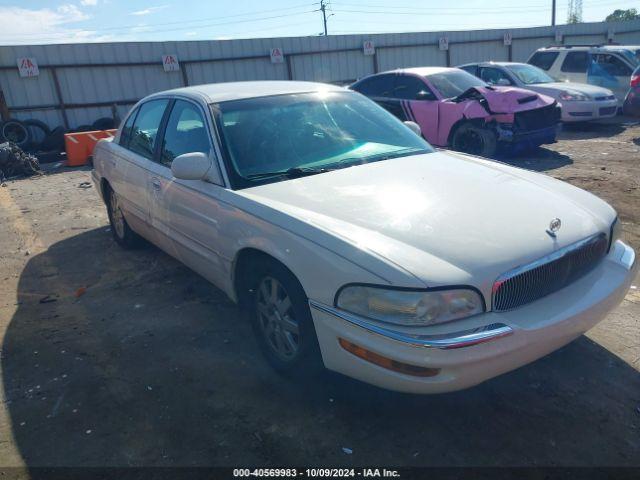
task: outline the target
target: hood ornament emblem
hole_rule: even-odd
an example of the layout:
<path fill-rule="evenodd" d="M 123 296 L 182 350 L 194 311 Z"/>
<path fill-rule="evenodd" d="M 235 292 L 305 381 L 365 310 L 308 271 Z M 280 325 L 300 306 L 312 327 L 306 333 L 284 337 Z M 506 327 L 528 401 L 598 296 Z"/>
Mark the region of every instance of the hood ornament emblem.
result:
<path fill-rule="evenodd" d="M 550 222 L 549 227 L 545 232 L 555 239 L 556 235 L 556 234 L 561 227 L 562 224 L 560 219 L 559 218 L 555 218 Z"/>

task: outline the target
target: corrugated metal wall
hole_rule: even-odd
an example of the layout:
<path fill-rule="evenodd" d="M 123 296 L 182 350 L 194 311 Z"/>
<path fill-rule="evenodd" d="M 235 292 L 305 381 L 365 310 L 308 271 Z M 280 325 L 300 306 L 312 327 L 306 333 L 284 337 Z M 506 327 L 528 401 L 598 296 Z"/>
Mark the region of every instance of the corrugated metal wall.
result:
<path fill-rule="evenodd" d="M 112 108 L 122 117 L 133 101 L 150 93 L 186 85 L 239 80 L 288 79 L 334 82 L 349 82 L 375 72 L 404 67 L 436 65 L 443 66 L 486 60 L 502 60 L 525 61 L 535 49 L 554 42 L 556 31 L 562 34 L 564 43 L 601 43 L 606 41 L 609 32 L 613 32 L 615 42 L 640 45 L 640 21 L 612 23 L 590 23 L 549 27 L 451 32 L 437 32 L 280 38 L 216 41 L 144 42 L 0 47 L 0 84 L 13 116 L 20 119 L 37 118 L 51 126 L 64 125 L 71 127 L 92 123 L 97 118 L 112 115 Z M 35 57 L 40 67 L 40 76 L 31 78 L 19 78 L 16 62 L 18 57 Z M 177 54 L 182 70 L 175 72 L 164 72 L 161 63 L 162 54 Z M 286 62 L 271 64 L 269 51 L 276 47 L 283 49 Z M 375 45 L 375 56 L 364 56 L 363 41 L 372 40 Z M 442 36 L 449 38 L 449 51 L 439 50 L 438 41 Z M 506 32 L 511 32 L 513 40 L 510 47 L 504 45 L 503 37 Z"/>

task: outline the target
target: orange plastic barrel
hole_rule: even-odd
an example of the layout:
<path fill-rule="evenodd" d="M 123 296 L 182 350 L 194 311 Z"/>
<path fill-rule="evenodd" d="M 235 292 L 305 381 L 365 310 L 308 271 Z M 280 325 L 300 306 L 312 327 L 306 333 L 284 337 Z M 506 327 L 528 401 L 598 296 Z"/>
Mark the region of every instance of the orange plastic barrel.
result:
<path fill-rule="evenodd" d="M 110 130 L 103 130 L 71 133 L 65 134 L 66 166 L 82 166 L 87 164 L 89 156 L 91 156 L 96 143 L 101 139 L 106 138 L 113 137 L 117 130 L 114 129 Z"/>

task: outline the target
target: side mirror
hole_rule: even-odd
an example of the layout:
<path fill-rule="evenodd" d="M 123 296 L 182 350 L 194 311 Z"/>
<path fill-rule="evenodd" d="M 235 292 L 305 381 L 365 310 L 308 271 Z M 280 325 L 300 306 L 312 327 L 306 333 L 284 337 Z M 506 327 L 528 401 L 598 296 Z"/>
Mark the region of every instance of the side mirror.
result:
<path fill-rule="evenodd" d="M 198 180 L 203 179 L 205 175 L 209 170 L 211 166 L 211 161 L 207 154 L 200 152 L 194 152 L 190 153 L 186 153 L 175 157 L 171 165 L 171 170 L 174 177 L 178 179 L 189 180 Z"/>
<path fill-rule="evenodd" d="M 421 130 L 420 126 L 416 123 L 412 121 L 404 121 L 403 123 L 416 134 L 416 135 L 421 136 Z"/>
<path fill-rule="evenodd" d="M 425 90 L 422 90 L 416 94 L 416 100 L 433 100 L 435 99 L 434 95 L 430 92 Z"/>

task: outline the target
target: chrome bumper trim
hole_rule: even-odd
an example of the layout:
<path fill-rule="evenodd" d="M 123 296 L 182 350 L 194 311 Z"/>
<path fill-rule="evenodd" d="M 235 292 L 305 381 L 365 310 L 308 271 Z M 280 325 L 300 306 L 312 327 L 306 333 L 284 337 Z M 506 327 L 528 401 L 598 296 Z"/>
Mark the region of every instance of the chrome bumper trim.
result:
<path fill-rule="evenodd" d="M 425 335 L 414 335 L 395 331 L 373 324 L 368 320 L 340 309 L 323 304 L 309 299 L 310 306 L 320 311 L 341 319 L 371 332 L 412 346 L 419 347 L 445 349 L 454 349 L 468 347 L 511 335 L 514 330 L 510 327 L 501 323 L 496 323 L 477 328 L 447 334 Z"/>

